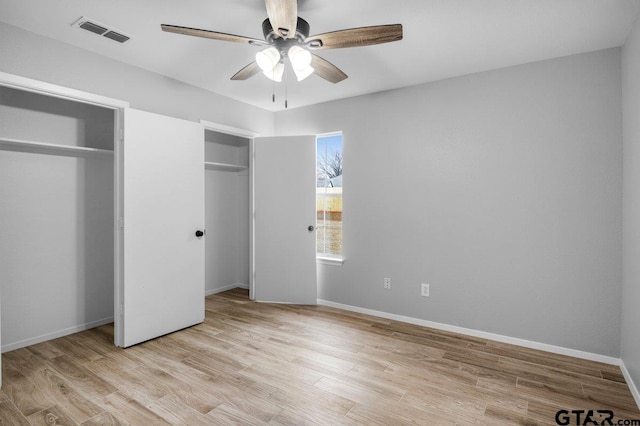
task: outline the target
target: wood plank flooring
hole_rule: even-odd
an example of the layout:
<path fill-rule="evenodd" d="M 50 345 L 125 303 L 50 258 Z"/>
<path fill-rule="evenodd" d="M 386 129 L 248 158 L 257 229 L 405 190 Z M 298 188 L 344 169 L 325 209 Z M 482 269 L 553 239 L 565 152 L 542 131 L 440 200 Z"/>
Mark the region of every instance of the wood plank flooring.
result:
<path fill-rule="evenodd" d="M 0 395 L 0 425 L 190 425 L 263 424 L 286 425 L 320 424 L 333 425 L 467 424 L 514 425 L 556 425 L 555 414 L 560 410 L 613 410 L 616 419 L 640 419 L 640 414 L 620 371 L 616 367 L 324 307 L 260 304 L 249 301 L 246 290 L 237 289 L 207 297 L 205 323 L 124 350 L 113 347 L 113 326 L 105 326 L 3 354 L 3 385 Z"/>

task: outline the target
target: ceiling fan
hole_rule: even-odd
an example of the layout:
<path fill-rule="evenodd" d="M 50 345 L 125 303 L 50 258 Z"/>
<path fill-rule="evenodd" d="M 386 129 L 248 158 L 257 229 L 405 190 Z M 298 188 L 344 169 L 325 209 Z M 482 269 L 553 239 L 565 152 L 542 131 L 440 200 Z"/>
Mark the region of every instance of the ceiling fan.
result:
<path fill-rule="evenodd" d="M 268 19 L 262 23 L 264 40 L 257 39 L 213 31 L 165 24 L 161 25 L 162 31 L 231 42 L 244 43 L 267 48 L 257 53 L 255 60 L 232 76 L 230 80 L 245 80 L 261 72 L 273 81 L 281 82 L 285 68 L 285 59 L 288 59 L 299 82 L 313 73 L 332 83 L 338 83 L 348 78 L 346 74 L 330 62 L 311 52 L 317 50 L 366 46 L 402 40 L 403 33 L 401 24 L 371 26 L 347 29 L 309 36 L 310 27 L 308 22 L 297 16 L 297 0 L 265 0 Z"/>

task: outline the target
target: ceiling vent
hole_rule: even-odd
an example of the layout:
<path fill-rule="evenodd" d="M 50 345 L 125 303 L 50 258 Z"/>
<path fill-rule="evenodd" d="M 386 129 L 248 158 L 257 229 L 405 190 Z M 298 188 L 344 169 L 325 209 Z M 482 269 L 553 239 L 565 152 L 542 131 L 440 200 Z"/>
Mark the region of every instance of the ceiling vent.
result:
<path fill-rule="evenodd" d="M 129 40 L 131 37 L 127 35 L 120 31 L 117 31 L 107 26 L 92 19 L 85 17 L 81 17 L 70 26 L 82 29 L 107 38 L 120 43 L 123 43 Z"/>

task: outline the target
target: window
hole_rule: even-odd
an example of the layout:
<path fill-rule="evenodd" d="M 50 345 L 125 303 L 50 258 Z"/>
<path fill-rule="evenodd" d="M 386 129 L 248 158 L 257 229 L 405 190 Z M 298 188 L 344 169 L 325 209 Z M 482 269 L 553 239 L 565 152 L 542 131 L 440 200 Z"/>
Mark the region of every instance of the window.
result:
<path fill-rule="evenodd" d="M 316 194 L 317 216 L 317 254 L 319 258 L 342 260 L 342 201 L 343 143 L 343 138 L 341 133 L 324 134 L 317 137 L 317 177 Z"/>

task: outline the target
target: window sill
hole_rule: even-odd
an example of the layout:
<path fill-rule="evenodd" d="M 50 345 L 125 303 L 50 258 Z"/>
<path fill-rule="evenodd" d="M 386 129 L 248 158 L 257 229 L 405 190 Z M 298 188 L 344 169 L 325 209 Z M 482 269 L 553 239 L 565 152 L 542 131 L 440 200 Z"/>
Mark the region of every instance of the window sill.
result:
<path fill-rule="evenodd" d="M 336 257 L 330 256 L 332 257 L 328 256 L 324 255 L 326 256 L 317 256 L 316 260 L 318 264 L 320 264 L 332 266 L 342 266 L 345 260 L 341 257 L 335 256 Z"/>

